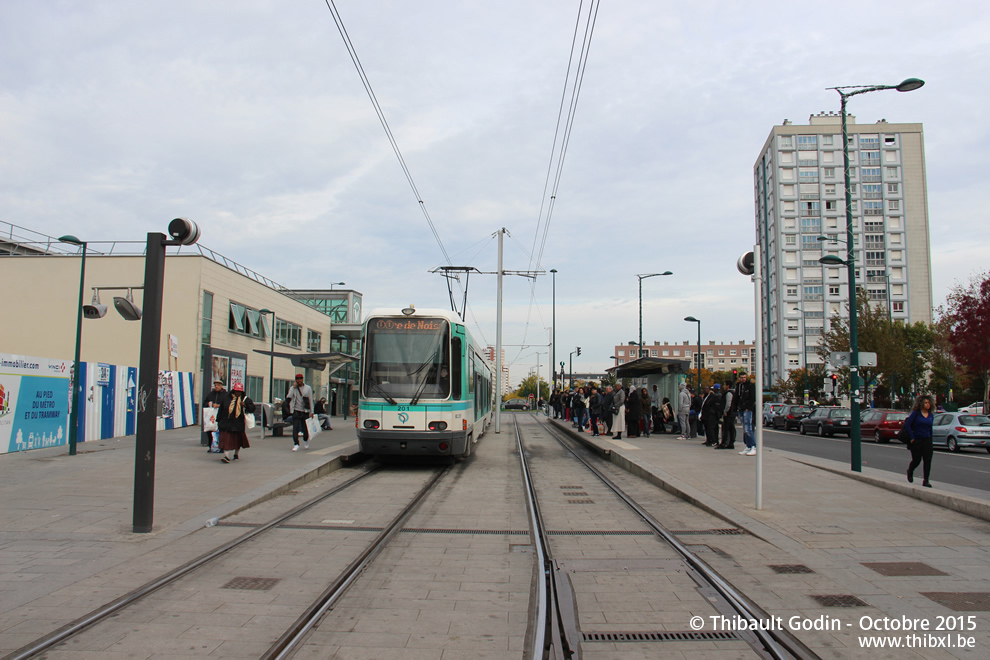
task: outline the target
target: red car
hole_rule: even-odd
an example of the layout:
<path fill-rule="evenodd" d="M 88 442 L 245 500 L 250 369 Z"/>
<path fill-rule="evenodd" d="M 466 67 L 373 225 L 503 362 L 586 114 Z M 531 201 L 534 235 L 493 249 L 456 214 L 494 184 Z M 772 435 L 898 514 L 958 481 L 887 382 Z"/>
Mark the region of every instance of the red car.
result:
<path fill-rule="evenodd" d="M 908 416 L 907 412 L 883 409 L 870 409 L 864 413 L 861 419 L 861 437 L 865 439 L 872 436 L 877 443 L 886 443 L 896 437 Z"/>

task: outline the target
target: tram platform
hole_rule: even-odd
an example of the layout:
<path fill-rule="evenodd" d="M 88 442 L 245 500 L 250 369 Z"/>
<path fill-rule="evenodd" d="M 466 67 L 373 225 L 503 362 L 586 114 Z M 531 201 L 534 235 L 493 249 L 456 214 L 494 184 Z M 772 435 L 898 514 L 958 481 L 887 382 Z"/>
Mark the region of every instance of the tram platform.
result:
<path fill-rule="evenodd" d="M 866 468 L 860 477 L 847 472 L 846 466 L 772 450 L 765 451 L 762 508 L 755 508 L 755 458 L 701 447 L 698 440 L 676 440 L 672 434 L 618 441 L 576 433 L 567 423 L 556 425 L 607 453 L 612 461 L 722 518 L 727 523 L 764 540 L 816 574 L 807 576 L 767 576 L 767 586 L 782 577 L 797 581 L 775 591 L 784 610 L 813 611 L 801 605 L 814 579 L 825 579 L 893 616 L 977 615 L 978 629 L 970 633 L 978 645 L 966 655 L 961 648 L 940 655 L 920 654 L 914 657 L 978 657 L 990 647 L 990 500 L 938 487 L 914 497 L 910 490 L 923 490 Z M 334 429 L 315 436 L 308 450 L 291 451 L 291 437 L 260 437 L 260 428 L 250 431 L 251 446 L 236 463 L 225 464 L 201 447 L 198 427 L 158 432 L 153 527 L 151 533 L 133 534 L 134 436 L 81 444 L 75 457 L 63 447 L 0 455 L 0 657 L 92 609 L 87 604 L 157 574 L 162 569 L 150 559 L 142 574 L 123 577 L 113 568 L 139 565 L 142 558 L 190 536 L 212 519 L 228 515 L 332 471 L 358 450 L 353 423 L 334 417 Z M 510 433 L 487 433 L 477 451 L 484 452 L 486 443 L 513 442 Z M 866 565 L 896 564 L 910 572 L 887 576 Z M 765 558 L 734 556 L 733 562 L 766 565 Z M 942 593 L 943 602 L 922 594 Z M 838 648 L 835 657 L 847 657 Z"/>

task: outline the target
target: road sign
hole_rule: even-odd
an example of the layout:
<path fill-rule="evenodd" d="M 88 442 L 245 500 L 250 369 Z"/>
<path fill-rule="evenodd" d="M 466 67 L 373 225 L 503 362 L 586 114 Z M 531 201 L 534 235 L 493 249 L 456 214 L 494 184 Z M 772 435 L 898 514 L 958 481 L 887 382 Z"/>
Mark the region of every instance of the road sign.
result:
<path fill-rule="evenodd" d="M 851 363 L 851 352 L 830 352 L 829 362 L 832 366 L 839 367 L 848 367 Z M 873 367 L 877 366 L 877 354 L 873 352 L 859 352 L 859 367 Z"/>

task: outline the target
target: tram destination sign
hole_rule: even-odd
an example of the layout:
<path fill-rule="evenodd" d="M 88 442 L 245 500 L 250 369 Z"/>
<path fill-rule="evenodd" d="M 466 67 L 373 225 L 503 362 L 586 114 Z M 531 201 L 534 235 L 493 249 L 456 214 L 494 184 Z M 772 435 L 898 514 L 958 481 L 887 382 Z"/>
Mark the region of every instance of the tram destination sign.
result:
<path fill-rule="evenodd" d="M 395 331 L 399 332 L 416 333 L 435 333 L 443 330 L 445 320 L 434 318 L 408 319 L 375 319 L 372 325 L 373 330 Z"/>

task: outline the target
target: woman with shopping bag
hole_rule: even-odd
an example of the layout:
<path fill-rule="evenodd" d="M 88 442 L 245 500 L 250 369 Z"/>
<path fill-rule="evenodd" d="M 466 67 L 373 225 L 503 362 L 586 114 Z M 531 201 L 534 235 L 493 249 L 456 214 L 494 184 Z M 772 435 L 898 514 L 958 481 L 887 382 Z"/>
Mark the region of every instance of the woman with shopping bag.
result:
<path fill-rule="evenodd" d="M 219 431 L 219 446 L 224 455 L 221 461 L 227 463 L 239 459 L 239 450 L 250 446 L 245 430 L 253 425 L 252 421 L 255 405 L 252 400 L 245 395 L 242 383 L 235 383 L 230 392 L 221 398 L 217 419 L 217 423 Z"/>

